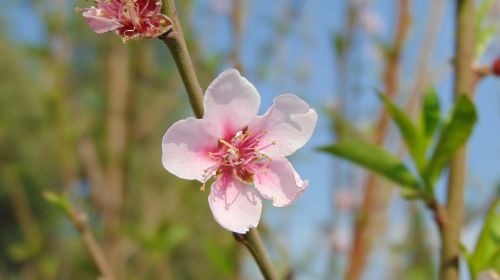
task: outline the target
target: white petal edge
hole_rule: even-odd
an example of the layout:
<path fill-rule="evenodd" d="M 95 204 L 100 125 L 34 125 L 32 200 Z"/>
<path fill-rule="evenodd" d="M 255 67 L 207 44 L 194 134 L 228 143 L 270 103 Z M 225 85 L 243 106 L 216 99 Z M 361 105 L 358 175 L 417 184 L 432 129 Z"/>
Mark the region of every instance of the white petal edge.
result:
<path fill-rule="evenodd" d="M 204 98 L 205 112 L 203 119 L 211 120 L 218 125 L 226 137 L 231 135 L 247 126 L 256 115 L 260 105 L 260 96 L 254 86 L 235 69 L 227 69 L 219 75 L 210 85 L 206 91 Z"/>
<path fill-rule="evenodd" d="M 308 185 L 308 181 L 303 181 L 290 163 L 286 158 L 273 158 L 269 166 L 269 169 L 262 173 L 254 175 L 254 183 L 261 196 L 272 201 L 274 207 L 279 207 L 287 206 L 296 200 L 306 189 Z"/>
<path fill-rule="evenodd" d="M 208 152 L 215 150 L 218 144 L 218 131 L 216 126 L 209 121 L 200 119 L 190 118 L 178 121 L 171 126 L 164 135 L 162 143 L 162 163 L 165 169 L 175 175 L 183 179 L 205 181 L 203 177 L 205 169 L 213 165 L 213 161 L 208 157 Z"/>
<path fill-rule="evenodd" d="M 274 103 L 263 116 L 259 116 L 252 121 L 249 126 L 249 132 L 258 133 L 265 131 L 265 133 L 261 138 L 261 146 L 266 146 L 275 141 L 275 145 L 271 145 L 261 152 L 271 157 L 285 157 L 291 155 L 298 149 L 304 146 L 309 140 L 313 132 L 316 125 L 318 116 L 315 110 L 309 107 L 307 103 L 295 95 L 285 94 L 275 98 Z"/>
<path fill-rule="evenodd" d="M 228 230 L 237 233 L 244 234 L 251 228 L 256 228 L 259 222 L 262 210 L 262 203 L 257 193 L 252 187 L 241 182 L 233 178 L 229 173 L 221 176 L 212 184 L 208 200 L 212 212 L 215 219 L 219 225 Z"/>
<path fill-rule="evenodd" d="M 90 8 L 83 12 L 82 14 L 90 28 L 95 32 L 99 34 L 115 30 L 123 26 L 122 24 L 115 20 L 100 16 L 96 15 L 98 14 L 98 8 Z"/>

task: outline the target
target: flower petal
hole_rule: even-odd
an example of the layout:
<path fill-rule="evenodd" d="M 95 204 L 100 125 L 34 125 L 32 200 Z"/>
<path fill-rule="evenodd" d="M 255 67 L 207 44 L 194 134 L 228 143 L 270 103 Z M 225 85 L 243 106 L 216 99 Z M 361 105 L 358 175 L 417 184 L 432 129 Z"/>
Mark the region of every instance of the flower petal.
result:
<path fill-rule="evenodd" d="M 81 14 L 83 15 L 91 29 L 95 32 L 99 34 L 118 29 L 119 28 L 123 25 L 116 20 L 114 19 L 105 18 L 107 17 L 98 16 L 99 12 L 98 13 L 99 9 L 95 8 L 90 8 Z"/>
<path fill-rule="evenodd" d="M 302 181 L 302 180 L 294 169 L 290 162 L 285 158 L 273 158 L 269 166 L 269 169 L 265 172 L 254 175 L 254 183 L 256 188 L 263 197 L 273 201 L 273 206 L 277 207 L 281 207 L 289 205 L 295 200 L 304 192 L 308 185 L 308 181 Z"/>
<path fill-rule="evenodd" d="M 163 138 L 162 147 L 162 161 L 164 168 L 168 171 L 181 178 L 191 180 L 195 179 L 204 182 L 203 178 L 204 170 L 213 165 L 214 163 L 208 155 L 208 152 L 213 151 L 217 148 L 218 142 L 218 132 L 216 126 L 209 121 L 200 119 L 190 118 L 174 123 L 167 131 Z"/>
<path fill-rule="evenodd" d="M 209 205 L 216 221 L 224 228 L 230 231 L 243 234 L 247 232 L 251 228 L 257 227 L 260 217 L 262 209 L 262 203 L 255 190 L 251 187 L 235 179 L 229 173 L 221 176 L 212 184 L 210 194 L 208 198 Z"/>
<path fill-rule="evenodd" d="M 255 134 L 265 131 L 266 133 L 261 137 L 260 146 L 268 146 L 262 152 L 271 157 L 285 157 L 290 155 L 303 146 L 310 138 L 314 130 L 318 116 L 314 109 L 311 109 L 307 103 L 295 95 L 288 94 L 286 95 L 281 95 L 275 98 L 273 106 L 269 108 L 265 115 L 259 116 L 252 121 L 249 126 L 249 130 Z M 268 145 L 272 142 L 275 142 L 275 145 Z"/>
<path fill-rule="evenodd" d="M 219 126 L 225 137 L 231 136 L 231 135 L 247 126 L 256 115 L 260 104 L 260 97 L 255 87 L 235 69 L 228 69 L 223 72 L 211 83 L 204 96 L 205 112 L 203 119 L 211 120 Z"/>

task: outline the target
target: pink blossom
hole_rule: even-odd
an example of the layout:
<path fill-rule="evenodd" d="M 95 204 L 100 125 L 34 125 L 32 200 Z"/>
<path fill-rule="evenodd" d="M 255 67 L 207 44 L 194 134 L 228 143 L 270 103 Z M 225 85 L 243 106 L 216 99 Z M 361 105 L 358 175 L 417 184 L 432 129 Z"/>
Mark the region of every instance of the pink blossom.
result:
<path fill-rule="evenodd" d="M 216 220 L 222 227 L 237 233 L 244 233 L 257 226 L 260 218 L 262 205 L 260 197 L 272 200 L 273 206 L 280 207 L 288 205 L 300 196 L 306 189 L 308 182 L 302 180 L 286 158 L 300 148 L 310 139 L 317 121 L 317 114 L 307 103 L 294 95 L 282 95 L 275 98 L 274 103 L 264 115 L 256 116 L 260 103 L 260 97 L 255 87 L 232 68 L 220 74 L 208 88 L 204 97 L 205 114 L 202 119 L 190 118 L 178 121 L 170 127 L 163 138 L 162 149 L 162 160 L 164 168 L 180 178 L 201 181 L 203 190 L 209 180 L 213 179 L 208 200 L 212 212 Z"/>
<path fill-rule="evenodd" d="M 124 41 L 136 38 L 144 38 L 157 37 L 172 29 L 172 23 L 170 19 L 161 13 L 161 1 L 157 0 L 95 0 L 96 5 L 89 8 L 81 9 L 76 10 L 83 10 L 83 15 L 91 29 L 98 34 L 114 30 L 122 37 Z"/>

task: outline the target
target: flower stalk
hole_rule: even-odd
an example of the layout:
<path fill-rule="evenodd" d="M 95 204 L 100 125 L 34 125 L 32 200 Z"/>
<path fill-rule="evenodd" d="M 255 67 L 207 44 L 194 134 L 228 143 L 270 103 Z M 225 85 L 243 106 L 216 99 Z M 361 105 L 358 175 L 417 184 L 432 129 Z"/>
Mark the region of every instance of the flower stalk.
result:
<path fill-rule="evenodd" d="M 279 279 L 275 271 L 271 261 L 269 257 L 266 253 L 265 248 L 258 232 L 256 229 L 252 228 L 245 234 L 232 233 L 236 240 L 241 243 L 250 251 L 263 275 L 266 280 L 275 280 Z"/>
<path fill-rule="evenodd" d="M 187 92 L 191 106 L 196 118 L 202 118 L 204 113 L 203 100 L 203 93 L 195 72 L 183 35 L 179 19 L 178 19 L 174 0 L 166 0 L 164 5 L 165 11 L 172 21 L 173 25 L 173 29 L 159 37 L 166 45 L 169 49 L 173 57 Z M 257 229 L 251 229 L 245 234 L 234 233 L 236 239 L 245 245 L 252 255 L 255 261 L 258 265 L 265 279 L 278 279 L 277 275 L 273 267 L 269 257 L 261 240 Z"/>
<path fill-rule="evenodd" d="M 179 20 L 177 16 L 174 0 L 167 0 L 165 4 L 165 9 L 173 24 L 173 29 L 159 37 L 166 45 L 169 49 L 174 59 L 184 85 L 188 95 L 189 101 L 196 118 L 202 118 L 204 113 L 203 102 L 203 92 L 197 78 L 184 38 Z"/>

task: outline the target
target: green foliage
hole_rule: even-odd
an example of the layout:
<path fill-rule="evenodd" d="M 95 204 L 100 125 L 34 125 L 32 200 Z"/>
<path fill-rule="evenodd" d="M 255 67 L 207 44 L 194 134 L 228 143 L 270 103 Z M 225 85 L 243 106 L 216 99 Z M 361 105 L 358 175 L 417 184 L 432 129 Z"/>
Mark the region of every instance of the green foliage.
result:
<path fill-rule="evenodd" d="M 473 279 L 482 271 L 489 269 L 494 269 L 500 272 L 500 199 L 497 199 L 489 210 L 487 215 L 477 243 L 474 252 L 467 257 L 468 262 Z"/>
<path fill-rule="evenodd" d="M 476 36 L 475 57 L 477 61 L 484 52 L 486 48 L 494 38 L 494 35 L 500 30 L 500 26 L 497 24 L 493 24 L 487 25 L 486 23 L 487 15 L 491 10 L 494 0 L 482 0 L 477 9 L 475 27 Z"/>
<path fill-rule="evenodd" d="M 420 128 L 400 109 L 391 101 L 384 96 L 379 94 L 382 101 L 391 118 L 396 124 L 409 151 L 411 157 L 417 168 L 417 175 L 412 174 L 406 166 L 394 155 L 382 148 L 359 140 L 360 137 L 343 139 L 337 144 L 320 148 L 320 150 L 345 159 L 362 166 L 387 178 L 400 185 L 403 196 L 407 198 L 421 198 L 427 200 L 434 196 L 433 191 L 435 182 L 445 166 L 456 151 L 465 144 L 471 133 L 477 118 L 475 108 L 471 100 L 465 94 L 459 97 L 452 111 L 448 121 L 437 134 L 440 121 L 440 107 L 438 97 L 434 89 L 429 89 L 426 93 L 423 103 Z M 429 159 L 425 158 L 429 149 L 429 144 L 434 138 L 437 143 Z M 334 118 L 336 124 L 337 131 L 343 132 L 342 128 L 350 126 L 344 124 L 340 127 L 337 123 L 339 118 Z"/>
<path fill-rule="evenodd" d="M 439 99 L 436 90 L 432 87 L 427 90 L 423 100 L 422 117 L 421 119 L 424 136 L 425 134 L 426 143 L 425 147 L 427 147 L 428 141 L 434 134 L 441 120 Z"/>
<path fill-rule="evenodd" d="M 332 45 L 334 49 L 337 56 L 337 57 L 341 57 L 344 55 L 347 45 L 346 47 L 347 44 L 345 36 L 341 34 L 333 34 L 332 37 Z"/>
<path fill-rule="evenodd" d="M 64 213 L 69 214 L 71 210 L 70 205 L 70 203 L 66 197 L 62 195 L 49 191 L 45 191 L 43 194 L 44 197 L 47 201 L 48 202 L 56 207 Z"/>
<path fill-rule="evenodd" d="M 372 144 L 360 141 L 353 140 L 338 143 L 334 145 L 322 147 L 319 150 L 323 151 L 348 160 L 367 168 L 389 179 L 402 186 L 403 195 L 407 197 L 414 197 L 419 195 L 419 184 L 417 180 L 399 159 L 384 149 Z"/>
<path fill-rule="evenodd" d="M 408 149 L 410 154 L 414 160 L 418 169 L 422 171 L 425 164 L 423 141 L 422 136 L 420 132 L 407 115 L 395 105 L 386 97 L 382 94 L 377 95 L 380 97 L 384 104 L 386 109 L 390 115 L 392 119 L 396 124 L 399 130 Z"/>
<path fill-rule="evenodd" d="M 437 145 L 432 155 L 424 175 L 426 181 L 433 184 L 445 166 L 456 151 L 465 144 L 471 133 L 477 118 L 476 110 L 471 100 L 465 95 L 461 95 L 457 100 L 450 118 L 448 122 L 444 126 L 437 142 Z"/>

